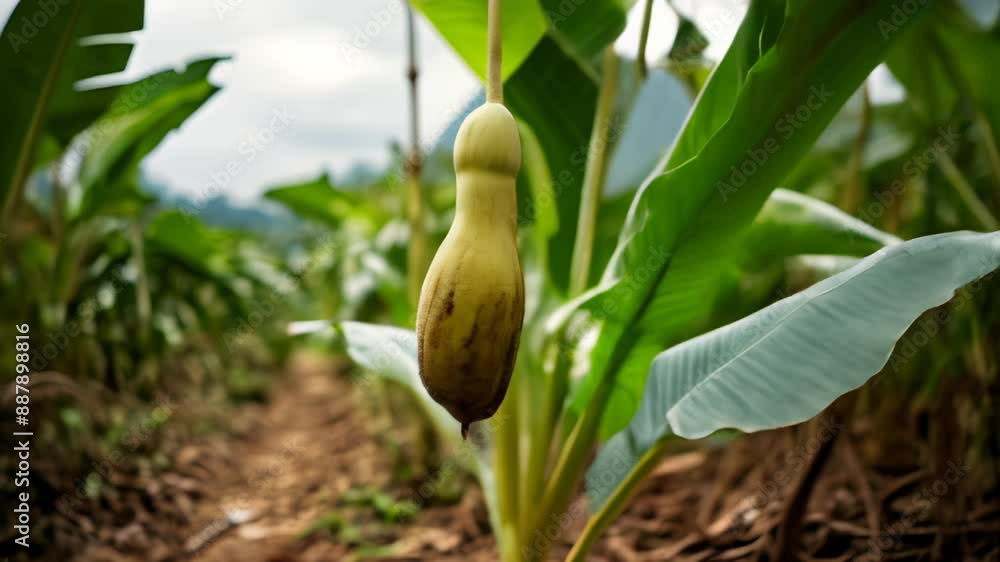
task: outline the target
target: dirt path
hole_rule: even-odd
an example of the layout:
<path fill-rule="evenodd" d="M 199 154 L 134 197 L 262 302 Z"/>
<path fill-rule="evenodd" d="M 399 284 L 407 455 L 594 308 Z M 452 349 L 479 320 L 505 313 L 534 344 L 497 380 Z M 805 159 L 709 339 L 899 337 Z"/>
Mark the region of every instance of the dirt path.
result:
<path fill-rule="evenodd" d="M 113 532 L 115 548 L 91 547 L 78 559 L 83 561 L 134 560 L 190 560 L 194 562 L 231 562 L 346 561 L 363 556 L 366 560 L 448 560 L 491 561 L 495 559 L 486 516 L 478 491 L 467 494 L 457 506 L 425 505 L 403 522 L 386 521 L 370 503 L 409 498 L 420 482 L 400 483 L 366 412 L 347 372 L 323 359 L 305 356 L 294 359 L 287 373 L 276 383 L 270 403 L 243 407 L 231 420 L 233 435 L 214 437 L 210 442 L 188 445 L 176 452 L 171 482 L 183 478 L 194 493 L 187 523 L 164 541 L 129 537 L 130 527 L 140 529 L 133 534 L 156 533 L 150 525 L 126 526 Z M 344 506 L 345 499 L 370 493 L 376 496 Z"/>
<path fill-rule="evenodd" d="M 421 479 L 400 477 L 373 425 L 347 375 L 326 362 L 300 358 L 278 382 L 268 404 L 243 407 L 231 421 L 233 434 L 182 447 L 175 456 L 173 472 L 149 490 L 149 497 L 172 497 L 170 509 L 152 509 L 111 533 L 110 545 L 85 549 L 75 560 L 90 562 L 149 560 L 209 562 L 263 562 L 379 560 L 401 562 L 495 562 L 496 556 L 480 492 L 471 485 L 455 504 L 417 502 Z M 626 511 L 607 532 L 589 559 L 596 562 L 631 562 L 733 560 L 770 560 L 789 492 L 812 449 L 802 427 L 744 437 L 722 446 L 667 457 L 653 474 Z M 994 494 L 969 500 L 967 511 L 951 524 L 955 530 L 943 536 L 935 513 L 918 502 L 926 474 L 913 460 L 899 461 L 891 470 L 859 460 L 855 445 L 866 439 L 849 431 L 839 441 L 805 511 L 801 560 L 859 560 L 874 554 L 883 560 L 929 560 L 942 555 L 948 560 L 999 560 L 1000 552 L 1000 497 Z M 563 522 L 566 537 L 577 536 L 587 510 L 575 509 L 579 517 Z M 184 524 L 157 526 L 179 503 Z M 554 559 L 562 559 L 569 545 L 563 540 L 553 547 Z M 190 495 L 168 496 L 162 489 L 189 488 Z M 901 521 L 906 525 L 898 536 L 891 533 Z M 951 498 L 958 488 L 949 488 L 941 499 Z"/>
<path fill-rule="evenodd" d="M 195 515 L 196 530 L 185 546 L 195 562 L 219 562 L 340 561 L 364 554 L 366 559 L 401 560 L 434 559 L 421 557 L 389 555 L 387 545 L 394 544 L 393 552 L 419 551 L 436 545 L 442 551 L 452 550 L 472 537 L 436 528 L 462 510 L 428 507 L 404 525 L 382 520 L 361 496 L 354 507 L 344 507 L 344 498 L 373 493 L 382 500 L 404 498 L 412 492 L 407 486 L 392 482 L 392 467 L 376 436 L 372 434 L 373 423 L 359 406 L 358 396 L 345 373 L 334 373 L 328 364 L 309 359 L 296 361 L 269 405 L 246 419 L 245 439 L 238 440 L 226 454 L 233 468 L 219 478 Z M 471 534 L 482 536 L 486 529 L 475 524 Z M 305 536 L 319 525 L 324 528 Z M 493 546 L 479 550 L 489 553 Z"/>
<path fill-rule="evenodd" d="M 323 514 L 325 500 L 339 495 L 355 484 L 383 484 L 372 480 L 385 473 L 373 438 L 355 410 L 349 385 L 318 363 L 299 361 L 281 382 L 271 403 L 245 420 L 244 439 L 235 442 L 226 455 L 233 466 L 215 483 L 194 517 L 196 530 L 185 546 L 197 553 L 193 560 L 200 562 L 237 560 L 266 561 L 283 559 L 290 544 Z M 335 560 L 347 552 L 328 552 Z"/>

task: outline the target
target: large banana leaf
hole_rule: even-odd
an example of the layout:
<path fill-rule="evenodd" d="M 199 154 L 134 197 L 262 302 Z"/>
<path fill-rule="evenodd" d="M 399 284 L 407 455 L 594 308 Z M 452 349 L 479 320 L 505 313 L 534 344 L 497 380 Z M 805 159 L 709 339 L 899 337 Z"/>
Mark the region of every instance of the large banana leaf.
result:
<path fill-rule="evenodd" d="M 122 87 L 106 113 L 73 141 L 70 149 L 82 155 L 73 189 L 79 193 L 79 204 L 71 212 L 71 218 L 81 220 L 112 208 L 124 201 L 142 200 L 143 196 L 138 188 L 138 168 L 143 158 L 159 145 L 169 132 L 178 127 L 220 89 L 208 81 L 208 75 L 216 63 L 226 59 L 217 57 L 191 62 L 183 72 L 172 70 L 163 71 Z"/>
<path fill-rule="evenodd" d="M 122 71 L 132 51 L 131 42 L 119 41 L 109 44 L 82 44 L 81 39 L 89 36 L 130 33 L 143 27 L 144 2 L 131 0 L 74 0 L 55 2 L 43 0 L 22 0 L 15 8 L 0 36 L 0 75 L 5 85 L 0 91 L 0 104 L 6 111 L 4 142 L 0 147 L 0 201 L 7 207 L 11 206 L 35 165 L 35 152 L 47 128 L 52 127 L 52 136 L 65 142 L 83 126 L 103 111 L 110 99 L 109 91 L 84 93 L 74 92 L 74 84 L 82 79 Z M 80 118 L 72 118 L 79 113 L 84 115 Z"/>
<path fill-rule="evenodd" d="M 640 408 L 626 429 L 610 440 L 589 472 L 591 507 L 597 509 L 642 456 L 660 440 L 671 434 L 695 440 L 727 427 L 749 432 L 791 425 L 811 418 L 841 395 L 862 385 L 885 366 L 897 341 L 922 312 L 949 301 L 955 291 L 1000 267 L 1000 232 L 980 233 L 959 232 L 925 237 L 889 247 L 865 259 L 853 267 L 739 321 L 669 349 L 654 358 Z"/>
<path fill-rule="evenodd" d="M 771 191 L 798 162 L 844 103 L 881 59 L 890 42 L 871 32 L 880 20 L 890 17 L 894 6 L 887 0 L 872 2 L 860 0 L 833 3 L 756 0 L 737 34 L 737 40 L 706 86 L 668 162 L 670 170 L 647 181 L 636 196 L 617 248 L 599 287 L 580 301 L 602 324 L 590 358 L 590 368 L 571 399 L 571 417 L 584 410 L 597 390 L 609 398 L 600 433 L 607 437 L 621 429 L 635 412 L 651 359 L 666 343 L 675 342 L 709 313 L 720 270 L 730 263 L 739 244 L 735 242 L 763 205 Z M 718 80 L 728 80 L 742 85 L 727 95 Z M 750 68 L 742 80 L 733 69 Z M 734 98 L 731 110 L 725 108 L 727 99 Z M 716 110 L 724 112 L 725 118 L 715 117 Z"/>
<path fill-rule="evenodd" d="M 772 45 L 782 24 L 784 2 L 772 0 L 754 0 L 750 5 L 742 23 L 724 57 L 712 72 L 708 81 L 699 93 L 694 106 L 680 134 L 675 141 L 664 167 L 673 168 L 696 155 L 729 119 L 749 76 L 750 70 Z"/>
<path fill-rule="evenodd" d="M 45 130 L 64 148 L 72 139 L 105 112 L 119 93 L 122 84 L 94 88 L 86 85 L 89 78 L 122 71 L 133 49 L 132 36 L 120 35 L 97 42 L 92 39 L 83 40 L 81 48 L 70 50 L 61 78 L 53 97 Z M 137 28 L 142 26 L 141 19 L 135 22 Z"/>

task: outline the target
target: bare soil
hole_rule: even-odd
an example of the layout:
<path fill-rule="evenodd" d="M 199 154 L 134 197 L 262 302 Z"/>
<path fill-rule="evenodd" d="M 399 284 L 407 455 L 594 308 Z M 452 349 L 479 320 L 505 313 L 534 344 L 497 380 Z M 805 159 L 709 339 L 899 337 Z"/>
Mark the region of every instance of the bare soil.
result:
<path fill-rule="evenodd" d="M 107 504 L 86 521 L 89 543 L 69 546 L 47 559 L 88 562 L 182 560 L 221 562 L 345 561 L 350 560 L 481 562 L 497 560 L 481 493 L 469 480 L 455 482 L 466 493 L 422 503 L 416 490 L 429 477 L 400 474 L 398 456 L 360 402 L 344 368 L 311 359 L 294 361 L 288 374 L 280 380 L 269 403 L 244 407 L 232 421 L 231 433 L 178 447 L 169 472 L 119 491 L 117 502 Z M 907 443 L 870 450 L 869 430 L 857 423 L 848 428 L 822 419 L 810 425 L 747 436 L 666 457 L 589 558 L 601 562 L 765 560 L 842 561 L 855 560 L 967 560 L 1000 561 L 1000 493 L 968 493 L 980 479 L 974 467 L 934 462 L 922 445 Z M 584 523 L 585 499 L 581 496 L 570 511 L 579 514 L 562 522 L 565 531 L 552 550 L 552 560 L 561 560 Z M 822 450 L 830 454 L 822 466 L 812 462 Z"/>

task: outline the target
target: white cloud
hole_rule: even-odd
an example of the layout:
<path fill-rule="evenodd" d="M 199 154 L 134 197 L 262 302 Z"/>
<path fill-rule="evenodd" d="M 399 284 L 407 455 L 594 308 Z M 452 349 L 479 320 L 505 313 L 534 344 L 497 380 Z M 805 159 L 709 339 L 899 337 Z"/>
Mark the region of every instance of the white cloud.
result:
<path fill-rule="evenodd" d="M 394 0 L 369 0 L 347 3 L 306 0 L 298 3 L 224 0 L 234 8 L 216 13 L 214 0 L 148 0 L 147 22 L 128 72 L 134 78 L 176 60 L 212 53 L 234 54 L 234 60 L 219 67 L 213 76 L 225 89 L 145 161 L 149 173 L 174 185 L 179 190 L 197 194 L 234 160 L 242 164 L 240 175 L 231 178 L 224 192 L 237 199 L 247 200 L 286 178 L 291 182 L 327 170 L 342 174 L 359 162 L 387 164 L 389 142 L 407 138 L 407 84 L 405 80 L 405 16 L 401 10 L 391 10 Z M 418 28 L 421 72 L 421 117 L 425 144 L 430 134 L 455 116 L 448 109 L 466 103 L 479 85 L 471 73 L 429 25 L 421 19 Z M 292 123 L 273 138 L 250 163 L 239 148 L 266 126 L 274 110 L 286 110 L 294 116 Z"/>
<path fill-rule="evenodd" d="M 342 174 L 359 162 L 386 165 L 390 141 L 407 139 L 408 85 L 405 76 L 405 14 L 401 0 L 358 0 L 350 2 L 313 0 L 146 0 L 146 27 L 136 35 L 136 48 L 123 77 L 131 80 L 197 58 L 214 55 L 233 55 L 233 61 L 218 65 L 210 78 L 224 89 L 162 143 L 143 165 L 152 176 L 183 192 L 197 195 L 234 161 L 242 166 L 239 174 L 231 177 L 223 191 L 238 200 L 251 200 L 263 190 L 285 180 L 294 181 L 329 170 Z M 480 88 L 478 81 L 429 24 L 418 14 L 418 52 L 420 68 L 420 114 L 422 144 L 428 144 Z M 287 110 L 295 118 L 258 152 L 250 163 L 240 148 L 267 126 L 275 110 Z M 5 21 L 16 6 L 16 0 L 0 0 L 0 22 Z M 357 45 L 351 56 L 344 54 Z"/>

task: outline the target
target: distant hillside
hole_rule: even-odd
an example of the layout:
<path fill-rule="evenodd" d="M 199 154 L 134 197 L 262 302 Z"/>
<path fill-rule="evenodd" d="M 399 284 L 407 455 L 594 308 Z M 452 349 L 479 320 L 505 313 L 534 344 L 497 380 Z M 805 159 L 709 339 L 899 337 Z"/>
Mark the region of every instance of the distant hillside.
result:
<path fill-rule="evenodd" d="M 261 199 L 252 206 L 245 206 L 234 203 L 226 195 L 219 195 L 206 199 L 198 199 L 171 190 L 166 184 L 144 176 L 141 184 L 145 192 L 158 197 L 161 206 L 179 209 L 198 217 L 207 224 L 221 228 L 240 229 L 265 233 L 280 229 L 284 230 L 301 228 L 302 224 L 300 219 L 280 206 Z"/>

